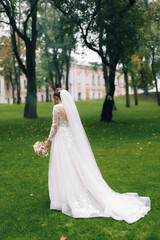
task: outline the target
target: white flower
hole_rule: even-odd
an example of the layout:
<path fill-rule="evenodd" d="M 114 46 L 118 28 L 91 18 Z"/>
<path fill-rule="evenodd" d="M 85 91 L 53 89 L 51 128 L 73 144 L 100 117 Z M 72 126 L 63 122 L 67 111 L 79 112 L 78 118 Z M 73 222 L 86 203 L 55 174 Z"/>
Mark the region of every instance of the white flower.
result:
<path fill-rule="evenodd" d="M 33 147 L 35 148 L 33 149 L 38 150 L 39 149 L 37 145 Z"/>
<path fill-rule="evenodd" d="M 43 142 L 41 142 L 37 141 L 33 146 L 34 150 L 36 154 L 42 157 L 48 156 L 49 154 L 48 153 L 48 149 L 45 147 Z"/>

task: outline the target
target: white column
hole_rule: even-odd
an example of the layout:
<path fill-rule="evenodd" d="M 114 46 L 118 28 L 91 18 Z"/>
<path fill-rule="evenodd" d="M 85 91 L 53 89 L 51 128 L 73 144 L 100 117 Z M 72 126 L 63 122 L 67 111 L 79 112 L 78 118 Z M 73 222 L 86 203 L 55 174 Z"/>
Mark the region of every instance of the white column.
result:
<path fill-rule="evenodd" d="M 89 77 L 89 99 L 92 99 L 93 95 L 92 97 L 92 72 L 90 72 L 89 75 L 88 79 Z"/>
<path fill-rule="evenodd" d="M 83 68 L 82 72 L 81 83 L 81 90 L 82 98 L 81 96 L 82 100 L 83 100 L 87 99 L 86 98 L 85 86 L 86 80 L 85 71 Z"/>
<path fill-rule="evenodd" d="M 5 82 L 3 77 L 0 77 L 0 83 L 1 85 L 0 90 L 1 88 L 0 97 L 0 103 L 6 103 L 5 98 Z"/>
<path fill-rule="evenodd" d="M 78 80 L 77 82 L 78 75 L 77 74 L 77 70 L 75 67 L 74 72 L 74 82 L 75 92 L 75 96 L 74 94 L 75 98 L 74 100 L 76 100 L 74 101 L 78 100 L 78 95 L 77 88 L 77 84 Z"/>

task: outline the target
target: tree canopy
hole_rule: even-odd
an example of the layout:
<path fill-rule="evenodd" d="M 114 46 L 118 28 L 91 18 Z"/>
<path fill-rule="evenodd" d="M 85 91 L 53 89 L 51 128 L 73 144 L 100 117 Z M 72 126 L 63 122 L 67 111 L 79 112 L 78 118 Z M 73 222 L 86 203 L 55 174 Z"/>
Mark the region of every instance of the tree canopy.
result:
<path fill-rule="evenodd" d="M 101 121 L 112 121 L 112 111 L 114 103 L 115 79 L 116 68 L 123 64 L 126 82 L 130 73 L 132 77 L 132 86 L 142 88 L 145 92 L 151 86 L 154 80 L 156 88 L 158 104 L 160 104 L 160 99 L 158 91 L 158 84 L 157 77 L 160 71 L 159 67 L 160 57 L 160 4 L 158 0 L 154 1 L 142 0 L 129 0 L 125 1 L 121 0 L 88 0 L 84 1 L 80 0 L 67 1 L 63 0 L 44 0 L 46 1 L 36 0 L 25 1 L 19 0 L 0 0 L 1 25 L 5 23 L 11 27 L 11 38 L 15 56 L 20 67 L 27 78 L 27 97 L 24 114 L 25 117 L 33 118 L 37 117 L 36 106 L 36 99 L 37 83 L 41 84 L 50 85 L 54 89 L 60 85 L 65 74 L 65 78 L 66 89 L 68 89 L 68 77 L 71 58 L 71 52 L 76 48 L 76 32 L 83 41 L 83 44 L 100 56 L 102 62 L 102 66 L 106 89 L 106 96 L 102 111 Z M 18 37 L 22 40 L 25 46 L 25 55 L 20 55 Z M 140 65 L 133 62 L 136 55 Z M 131 84 L 127 81 L 126 85 Z"/>

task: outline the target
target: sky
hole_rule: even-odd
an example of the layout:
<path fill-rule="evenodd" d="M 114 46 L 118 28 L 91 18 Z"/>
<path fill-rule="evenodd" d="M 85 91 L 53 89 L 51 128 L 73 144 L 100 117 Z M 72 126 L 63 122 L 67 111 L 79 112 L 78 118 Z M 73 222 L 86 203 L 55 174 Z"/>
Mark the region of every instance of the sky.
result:
<path fill-rule="evenodd" d="M 72 53 L 72 56 L 76 59 L 78 64 L 83 65 L 88 65 L 90 62 L 94 62 L 101 63 L 101 60 L 98 54 L 95 52 L 86 47 L 82 47 L 82 45 L 79 41 L 77 48 L 76 53 Z"/>
<path fill-rule="evenodd" d="M 72 52 L 72 56 L 76 59 L 77 63 L 77 64 L 84 65 L 89 65 L 90 62 L 94 62 L 101 63 L 101 60 L 98 54 L 95 52 L 86 47 L 82 47 L 82 43 L 78 40 L 77 48 L 76 53 Z M 0 37 L 4 35 L 8 35 L 7 32 L 7 26 L 3 27 L 5 28 L 1 28 L 0 35 Z"/>

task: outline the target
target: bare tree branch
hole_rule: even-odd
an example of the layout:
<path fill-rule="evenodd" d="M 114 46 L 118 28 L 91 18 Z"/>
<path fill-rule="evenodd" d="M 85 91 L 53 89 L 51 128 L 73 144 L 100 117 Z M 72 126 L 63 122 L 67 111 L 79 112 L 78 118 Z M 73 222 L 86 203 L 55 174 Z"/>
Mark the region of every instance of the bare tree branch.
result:
<path fill-rule="evenodd" d="M 26 32 L 27 28 L 27 24 L 29 19 L 32 15 L 36 7 L 39 0 L 35 0 L 35 1 L 32 6 L 30 10 L 30 12 L 27 17 L 24 23 L 24 32 L 25 36 L 27 36 Z"/>
<path fill-rule="evenodd" d="M 27 70 L 25 66 L 20 58 L 18 51 L 16 42 L 16 38 L 14 29 L 11 30 L 14 32 L 11 33 L 11 37 L 14 50 L 15 55 L 20 66 L 25 75 L 27 76 Z"/>
<path fill-rule="evenodd" d="M 94 12 L 93 13 L 91 18 L 86 29 L 86 36 L 87 36 L 91 25 L 95 17 L 98 13 L 100 9 L 102 0 L 99 0 L 97 4 L 97 6 Z"/>
<path fill-rule="evenodd" d="M 10 24 L 14 30 L 16 32 L 17 32 L 18 35 L 25 41 L 26 41 L 26 39 L 23 33 L 17 28 L 15 20 L 11 15 L 11 13 L 9 8 L 10 7 L 6 5 L 3 1 L 4 0 L 0 0 L 0 3 L 3 7 L 8 18 L 9 18 Z"/>
<path fill-rule="evenodd" d="M 11 24 L 8 22 L 6 22 L 2 20 L 0 20 L 0 23 L 3 23 L 9 25 Z"/>
<path fill-rule="evenodd" d="M 61 1 L 54 1 L 54 3 L 53 3 L 59 10 L 61 12 L 65 15 L 70 17 L 73 21 L 74 22 L 78 25 L 81 31 L 82 35 L 82 37 L 87 47 L 94 51 L 95 52 L 103 58 L 104 58 L 103 54 L 97 49 L 92 46 L 92 44 L 87 41 L 87 39 L 90 27 L 92 23 L 92 22 L 100 9 L 102 0 L 97 1 L 97 6 L 94 12 L 93 13 L 91 18 L 86 28 L 86 33 L 84 33 L 84 30 L 79 21 L 72 15 L 70 15 L 70 12 L 68 12 L 64 11 L 61 7 L 62 4 L 60 3 L 63 1 L 59 0 Z M 108 64 L 107 60 L 104 60 L 107 66 L 109 66 L 109 62 Z"/>

